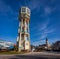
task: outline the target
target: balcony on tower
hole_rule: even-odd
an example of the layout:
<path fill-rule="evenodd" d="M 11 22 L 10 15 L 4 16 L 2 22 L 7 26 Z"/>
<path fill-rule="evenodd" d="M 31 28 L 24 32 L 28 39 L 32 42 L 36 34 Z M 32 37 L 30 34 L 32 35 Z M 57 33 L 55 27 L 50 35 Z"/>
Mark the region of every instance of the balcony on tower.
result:
<path fill-rule="evenodd" d="M 18 17 L 24 18 L 22 17 L 26 18 L 24 17 L 29 18 L 30 18 L 30 9 L 27 7 L 22 7 L 20 10 L 20 16 Z"/>

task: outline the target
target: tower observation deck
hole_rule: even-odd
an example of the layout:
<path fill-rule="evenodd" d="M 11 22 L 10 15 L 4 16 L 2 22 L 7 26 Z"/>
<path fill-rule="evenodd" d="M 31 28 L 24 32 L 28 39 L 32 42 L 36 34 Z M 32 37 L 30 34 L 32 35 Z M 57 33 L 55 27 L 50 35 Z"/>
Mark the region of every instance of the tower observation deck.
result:
<path fill-rule="evenodd" d="M 23 50 L 27 50 L 30 51 L 30 33 L 29 28 L 30 16 L 30 9 L 27 7 L 22 7 L 20 8 L 19 17 L 19 26 L 18 33 L 17 42 L 18 50 L 19 52 Z"/>

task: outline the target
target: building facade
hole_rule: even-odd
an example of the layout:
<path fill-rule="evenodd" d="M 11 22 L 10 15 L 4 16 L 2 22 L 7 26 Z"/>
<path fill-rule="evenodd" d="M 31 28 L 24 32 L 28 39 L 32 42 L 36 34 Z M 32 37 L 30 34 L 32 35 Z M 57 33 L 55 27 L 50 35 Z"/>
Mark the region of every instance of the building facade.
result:
<path fill-rule="evenodd" d="M 7 42 L 3 40 L 0 39 L 0 50 L 6 49 L 5 50 L 13 49 L 14 48 L 14 44 L 11 42 Z"/>
<path fill-rule="evenodd" d="M 30 33 L 29 28 L 30 16 L 30 9 L 27 7 L 21 7 L 19 14 L 19 26 L 18 33 L 17 42 L 18 50 L 19 52 L 23 50 L 28 50 L 29 52 L 30 48 Z"/>

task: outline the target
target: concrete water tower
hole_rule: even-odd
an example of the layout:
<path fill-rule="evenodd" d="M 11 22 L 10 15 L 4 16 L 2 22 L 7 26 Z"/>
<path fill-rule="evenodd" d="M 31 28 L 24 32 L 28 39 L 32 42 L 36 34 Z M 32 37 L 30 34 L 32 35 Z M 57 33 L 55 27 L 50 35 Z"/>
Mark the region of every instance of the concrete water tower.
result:
<path fill-rule="evenodd" d="M 18 33 L 17 42 L 18 50 L 19 52 L 24 50 L 25 51 L 30 51 L 30 33 L 29 28 L 30 16 L 30 9 L 27 7 L 22 7 L 20 8 L 19 17 L 19 26 Z"/>

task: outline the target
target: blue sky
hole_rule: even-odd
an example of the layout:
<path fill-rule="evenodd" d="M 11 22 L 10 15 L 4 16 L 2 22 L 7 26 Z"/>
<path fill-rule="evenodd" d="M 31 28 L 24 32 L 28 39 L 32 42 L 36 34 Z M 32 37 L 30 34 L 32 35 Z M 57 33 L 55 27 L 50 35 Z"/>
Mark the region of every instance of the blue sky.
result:
<path fill-rule="evenodd" d="M 26 7 L 30 8 L 31 12 L 30 21 L 30 36 L 31 44 L 36 45 L 42 44 L 45 43 L 46 36 L 49 40 L 49 43 L 52 43 L 58 40 L 60 40 L 60 0 L 0 0 L 0 39 L 7 40 L 5 41 L 10 41 L 14 43 L 16 43 L 16 39 L 18 34 L 18 30 L 19 20 L 18 22 L 19 9 L 23 6 L 28 6 Z"/>

